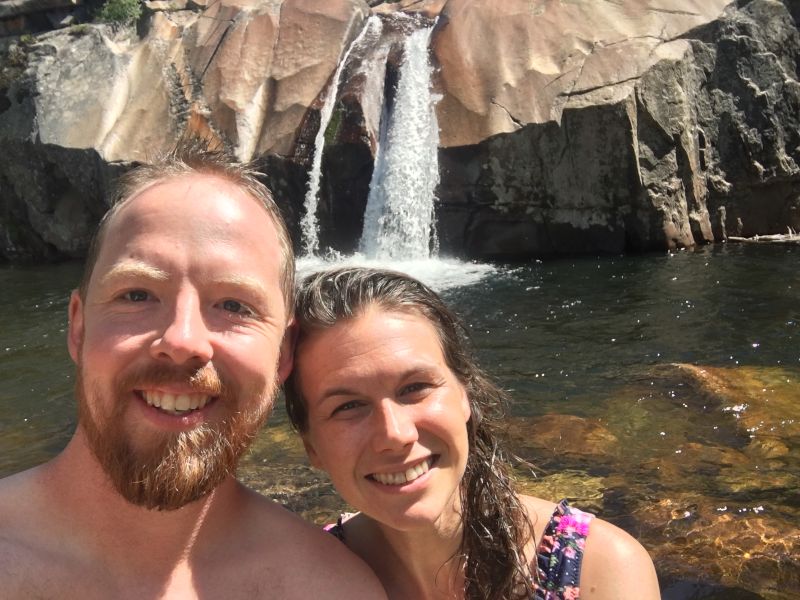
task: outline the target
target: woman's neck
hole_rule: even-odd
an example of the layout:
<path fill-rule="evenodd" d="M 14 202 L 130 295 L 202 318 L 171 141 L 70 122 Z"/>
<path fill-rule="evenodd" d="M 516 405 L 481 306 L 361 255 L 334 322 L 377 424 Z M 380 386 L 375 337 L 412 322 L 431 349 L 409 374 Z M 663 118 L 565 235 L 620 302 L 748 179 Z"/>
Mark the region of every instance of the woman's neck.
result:
<path fill-rule="evenodd" d="M 348 524 L 347 545 L 367 562 L 380 579 L 386 590 L 389 600 L 425 600 L 462 598 L 464 586 L 463 564 L 457 555 L 462 535 L 460 517 L 456 514 L 450 523 L 438 523 L 434 526 L 407 531 L 400 531 L 381 524 L 364 515 L 360 515 Z"/>

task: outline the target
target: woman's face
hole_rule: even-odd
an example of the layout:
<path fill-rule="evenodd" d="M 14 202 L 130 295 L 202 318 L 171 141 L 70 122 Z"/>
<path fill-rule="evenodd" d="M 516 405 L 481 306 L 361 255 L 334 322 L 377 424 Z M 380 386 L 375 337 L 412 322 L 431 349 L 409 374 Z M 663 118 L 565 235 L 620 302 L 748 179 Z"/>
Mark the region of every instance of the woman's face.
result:
<path fill-rule="evenodd" d="M 356 318 L 340 322 L 332 328 L 313 333 L 300 344 L 296 356 L 300 390 L 307 403 L 308 421 L 304 442 L 312 464 L 328 472 L 339 493 L 352 506 L 394 529 L 407 530 L 431 524 L 448 527 L 457 508 L 459 484 L 464 472 L 468 456 L 467 421 L 471 417 L 466 391 L 445 361 L 436 331 L 425 318 L 414 313 L 386 311 L 374 306 Z"/>

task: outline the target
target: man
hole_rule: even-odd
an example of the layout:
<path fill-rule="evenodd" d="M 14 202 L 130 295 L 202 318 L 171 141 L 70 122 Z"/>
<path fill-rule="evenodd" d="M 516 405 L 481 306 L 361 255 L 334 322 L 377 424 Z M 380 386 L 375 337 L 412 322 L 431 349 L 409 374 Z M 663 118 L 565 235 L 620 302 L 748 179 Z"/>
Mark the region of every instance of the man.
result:
<path fill-rule="evenodd" d="M 232 477 L 239 459 L 267 417 L 277 388 L 291 370 L 294 328 L 291 322 L 294 262 L 288 234 L 268 191 L 245 169 L 225 160 L 221 154 L 188 148 L 158 164 L 141 167 L 125 178 L 117 201 L 101 223 L 86 264 L 83 282 L 70 298 L 68 348 L 77 368 L 78 428 L 64 451 L 49 463 L 0 481 L 0 598 L 385 598 L 372 573 L 337 540 L 239 483 Z"/>

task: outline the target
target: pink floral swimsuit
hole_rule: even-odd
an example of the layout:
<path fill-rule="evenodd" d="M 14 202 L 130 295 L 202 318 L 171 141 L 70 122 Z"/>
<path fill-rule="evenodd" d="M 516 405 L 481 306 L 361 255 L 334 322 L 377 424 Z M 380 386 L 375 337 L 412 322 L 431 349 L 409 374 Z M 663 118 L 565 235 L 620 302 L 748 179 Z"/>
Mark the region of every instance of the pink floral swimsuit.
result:
<path fill-rule="evenodd" d="M 542 539 L 537 549 L 537 581 L 533 582 L 535 593 L 534 600 L 578 600 L 580 595 L 579 587 L 582 558 L 590 523 L 595 516 L 571 507 L 563 499 L 557 506 L 551 519 L 544 531 Z"/>
<path fill-rule="evenodd" d="M 545 529 L 542 539 L 537 548 L 537 579 L 532 582 L 535 591 L 533 600 L 579 600 L 580 590 L 579 586 L 582 558 L 590 523 L 595 516 L 571 507 L 566 500 L 562 500 L 556 507 L 553 515 Z M 346 514 L 341 516 L 336 524 L 328 525 L 324 528 L 343 542 L 344 531 L 343 522 L 353 514 Z"/>

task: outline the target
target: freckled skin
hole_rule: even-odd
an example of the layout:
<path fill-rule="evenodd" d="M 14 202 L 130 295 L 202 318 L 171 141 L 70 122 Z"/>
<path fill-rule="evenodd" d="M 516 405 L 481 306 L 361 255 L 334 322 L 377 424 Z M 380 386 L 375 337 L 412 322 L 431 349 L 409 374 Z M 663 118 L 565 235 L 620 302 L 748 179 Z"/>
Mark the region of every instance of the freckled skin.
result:
<path fill-rule="evenodd" d="M 85 299 L 73 294 L 70 303 L 69 352 L 84 374 L 85 409 L 101 427 L 121 403 L 122 432 L 136 450 L 149 447 L 166 433 L 220 420 L 231 410 L 266 411 L 272 403 L 271 391 L 291 370 L 293 336 L 279 284 L 279 246 L 273 223 L 256 201 L 225 180 L 196 173 L 164 180 L 136 196 L 114 216 L 104 239 Z M 380 598 L 385 596 L 367 567 L 331 537 L 227 476 L 211 493 L 174 511 L 149 510 L 126 502 L 111 485 L 89 447 L 81 425 L 65 450 L 51 462 L 0 481 L 0 579 L 4 597 L 79 598 L 314 598 Z M 116 390 L 117 385 L 131 370 L 144 365 L 164 365 L 174 369 L 211 366 L 242 392 L 230 401 L 233 406 L 212 403 L 193 421 L 158 413 L 134 390 Z M 180 385 L 160 384 L 160 392 L 181 393 Z"/>

